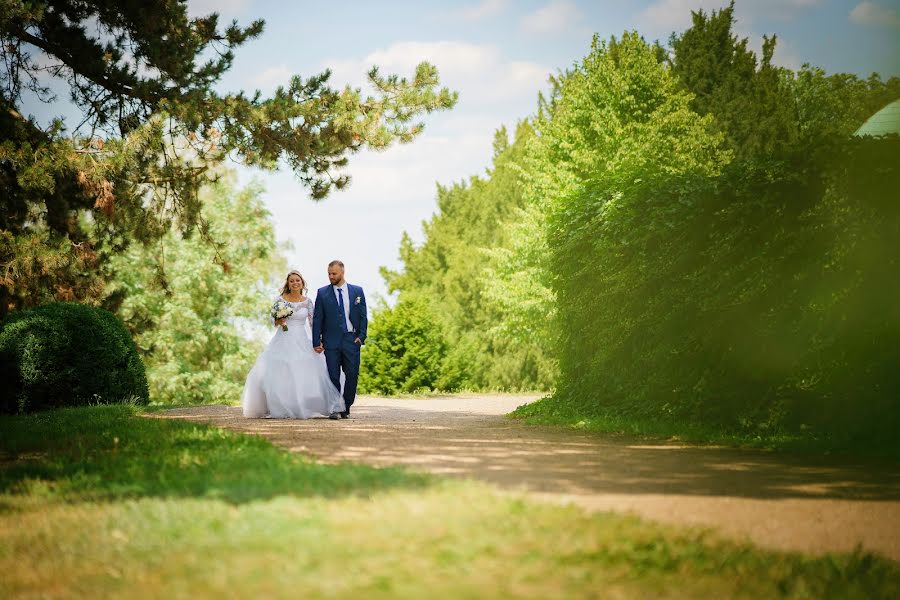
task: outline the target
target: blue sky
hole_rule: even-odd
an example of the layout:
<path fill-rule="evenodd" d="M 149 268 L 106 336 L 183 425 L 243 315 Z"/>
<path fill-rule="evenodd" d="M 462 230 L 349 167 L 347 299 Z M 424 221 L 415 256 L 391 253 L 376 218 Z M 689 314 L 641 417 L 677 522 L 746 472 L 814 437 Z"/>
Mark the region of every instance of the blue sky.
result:
<path fill-rule="evenodd" d="M 380 152 L 364 152 L 352 157 L 348 171 L 354 179 L 350 187 L 315 205 L 291 172 L 266 173 L 239 168 L 241 181 L 260 179 L 267 190 L 265 199 L 275 221 L 278 239 L 293 243 L 288 259 L 315 287 L 326 284 L 326 264 L 334 257 L 347 263 L 347 280 L 365 287 L 370 297 L 386 291 L 377 269 L 382 265 L 398 267 L 398 245 L 404 230 L 421 241 L 421 223 L 436 211 L 435 183 L 447 185 L 484 172 L 490 161 L 493 130 L 504 124 L 509 127 L 534 112 L 538 92 L 545 87 L 547 76 L 578 61 L 587 52 L 594 31 L 604 38 L 635 28 L 648 39 L 668 40 L 669 34 L 689 26 L 691 8 L 718 9 L 725 0 L 630 0 L 608 1 L 546 0 L 477 0 L 454 2 L 371 1 L 281 2 L 262 0 L 190 0 L 189 11 L 194 15 L 216 12 L 245 24 L 258 17 L 267 21 L 263 36 L 239 49 L 234 67 L 221 84 L 222 90 L 255 89 L 270 91 L 294 74 L 308 76 L 332 67 L 334 85 L 363 85 L 366 71 L 375 63 L 386 73 L 411 74 L 414 64 L 427 59 L 438 67 L 444 84 L 461 93 L 455 110 L 425 117 L 426 130 L 414 143 Z M 776 62 L 795 69 L 807 61 L 830 72 L 900 74 L 900 0 L 740 0 L 736 1 L 737 31 L 759 49 L 762 33 L 779 35 Z"/>

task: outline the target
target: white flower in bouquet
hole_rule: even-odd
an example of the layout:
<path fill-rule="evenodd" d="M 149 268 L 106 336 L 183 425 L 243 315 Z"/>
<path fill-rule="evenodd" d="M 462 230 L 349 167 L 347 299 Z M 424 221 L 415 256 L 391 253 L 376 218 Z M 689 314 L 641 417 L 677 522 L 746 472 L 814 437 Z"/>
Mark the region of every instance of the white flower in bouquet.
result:
<path fill-rule="evenodd" d="M 277 320 L 291 316 L 294 311 L 290 304 L 282 299 L 278 299 L 273 305 L 270 313 L 273 319 L 277 321 Z M 282 325 L 283 331 L 288 331 L 288 327 L 286 323 Z"/>

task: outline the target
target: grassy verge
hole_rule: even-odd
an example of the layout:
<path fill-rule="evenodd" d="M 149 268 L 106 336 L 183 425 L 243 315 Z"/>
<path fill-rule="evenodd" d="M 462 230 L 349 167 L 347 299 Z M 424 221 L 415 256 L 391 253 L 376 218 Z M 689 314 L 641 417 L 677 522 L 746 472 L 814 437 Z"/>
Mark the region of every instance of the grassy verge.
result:
<path fill-rule="evenodd" d="M 0 504 L 23 494 L 29 496 L 39 495 L 46 502 L 56 501 L 113 500 L 143 497 L 170 497 L 215 498 L 234 503 L 265 499 L 286 494 L 328 496 L 367 493 L 393 487 L 424 487 L 433 479 L 399 469 L 376 469 L 349 463 L 334 467 L 319 464 L 300 455 L 283 452 L 260 437 L 233 434 L 222 429 L 183 422 L 138 417 L 138 408 L 108 405 L 85 408 L 56 410 L 26 416 L 0 418 L 0 450 L 6 466 L 0 471 Z"/>
<path fill-rule="evenodd" d="M 895 460 L 900 459 L 900 439 L 886 440 L 855 439 L 818 436 L 811 432 L 807 435 L 778 432 L 767 433 L 726 430 L 709 424 L 697 423 L 680 423 L 671 421 L 629 418 L 618 415 L 583 415 L 558 404 L 548 397 L 521 406 L 509 415 L 528 424 L 561 426 L 589 432 L 620 434 L 642 438 L 674 440 L 691 443 L 760 448 L 785 452 L 809 454 L 831 454 L 865 458 Z"/>
<path fill-rule="evenodd" d="M 143 418 L 129 407 L 95 407 L 0 419 L 0 597 L 97 597 L 472 598 L 625 597 L 844 598 L 899 597 L 900 566 L 864 553 L 813 558 L 722 542 L 701 531 L 662 527 L 630 518 L 532 502 L 471 482 L 449 481 L 396 470 L 350 465 L 323 466 L 275 448 L 264 440 L 189 423 Z"/>

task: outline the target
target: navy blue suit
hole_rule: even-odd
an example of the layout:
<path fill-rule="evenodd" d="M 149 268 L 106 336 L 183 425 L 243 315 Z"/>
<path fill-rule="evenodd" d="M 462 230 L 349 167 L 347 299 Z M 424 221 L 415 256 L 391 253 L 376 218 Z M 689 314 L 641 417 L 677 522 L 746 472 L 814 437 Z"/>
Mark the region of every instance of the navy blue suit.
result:
<path fill-rule="evenodd" d="M 323 345 L 329 377 L 336 388 L 340 391 L 340 374 L 343 370 L 345 380 L 343 396 L 348 414 L 355 399 L 359 376 L 361 344 L 354 342 L 357 337 L 364 344 L 367 336 L 367 311 L 365 298 L 362 288 L 345 282 L 345 286 L 348 293 L 350 330 L 347 330 L 345 318 L 341 311 L 334 286 L 330 285 L 318 289 L 315 303 L 312 330 L 312 346 Z"/>

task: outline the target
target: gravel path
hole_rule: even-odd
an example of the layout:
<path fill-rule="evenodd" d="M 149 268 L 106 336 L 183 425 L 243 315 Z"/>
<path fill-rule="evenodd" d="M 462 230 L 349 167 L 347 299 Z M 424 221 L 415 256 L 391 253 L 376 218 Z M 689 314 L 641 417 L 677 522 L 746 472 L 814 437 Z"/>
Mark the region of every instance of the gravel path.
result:
<path fill-rule="evenodd" d="M 900 464 L 864 464 L 820 457 L 783 456 L 763 451 L 642 442 L 614 436 L 580 433 L 560 428 L 526 426 L 502 416 L 534 396 L 463 396 L 426 399 L 358 398 L 349 421 L 309 420 L 243 419 L 239 407 L 206 406 L 164 411 L 156 416 L 194 420 L 261 435 L 290 450 L 312 455 L 325 462 L 358 461 L 378 466 L 401 465 L 446 475 L 485 480 L 507 489 L 523 490 L 546 500 L 575 503 L 590 510 L 629 512 L 660 522 L 709 527 L 732 539 L 747 540 L 763 547 L 807 552 L 852 551 L 857 545 L 900 561 Z"/>

